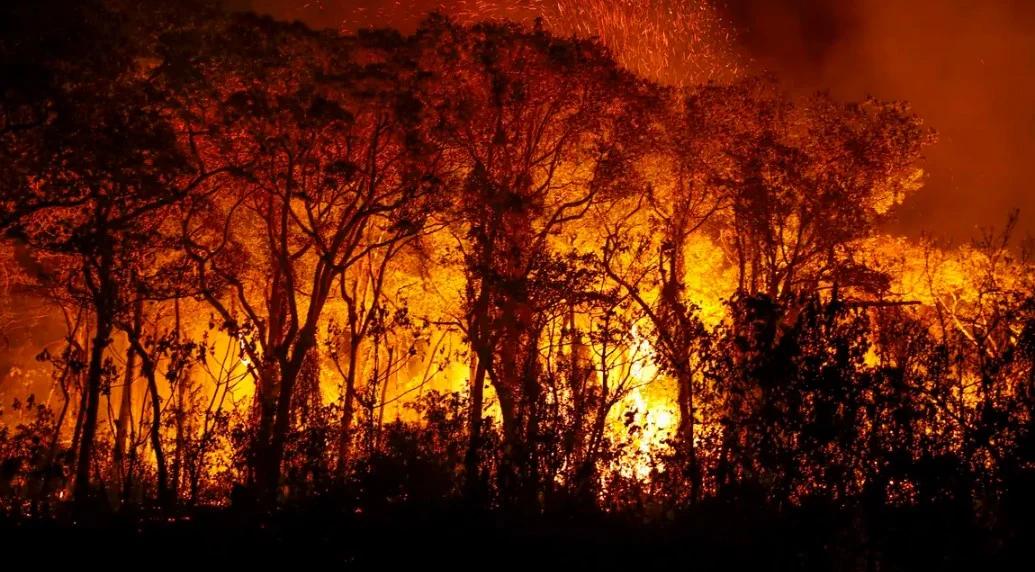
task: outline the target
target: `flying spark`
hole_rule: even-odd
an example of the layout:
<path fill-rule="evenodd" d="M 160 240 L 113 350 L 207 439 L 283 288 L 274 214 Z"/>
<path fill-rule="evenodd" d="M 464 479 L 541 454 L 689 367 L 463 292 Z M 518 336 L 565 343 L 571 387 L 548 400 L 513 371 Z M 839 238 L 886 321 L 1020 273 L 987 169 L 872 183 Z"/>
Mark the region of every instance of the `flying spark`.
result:
<path fill-rule="evenodd" d="M 560 36 L 597 37 L 611 50 L 618 62 L 630 70 L 666 84 L 682 86 L 735 78 L 743 71 L 743 57 L 737 52 L 733 27 L 709 0 L 394 0 L 373 8 L 355 7 L 349 9 L 340 24 L 342 30 L 349 31 L 366 27 L 384 27 L 413 28 L 430 13 L 436 11 L 468 24 L 488 20 L 511 20 L 529 25 L 540 18 L 547 29 Z M 309 2 L 307 6 L 322 10 L 323 2 Z"/>

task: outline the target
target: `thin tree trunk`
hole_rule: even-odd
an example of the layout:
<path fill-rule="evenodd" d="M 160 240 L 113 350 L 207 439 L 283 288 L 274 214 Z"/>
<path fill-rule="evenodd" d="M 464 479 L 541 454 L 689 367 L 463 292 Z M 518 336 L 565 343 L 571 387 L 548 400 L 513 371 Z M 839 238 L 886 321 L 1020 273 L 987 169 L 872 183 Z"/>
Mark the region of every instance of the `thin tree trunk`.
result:
<path fill-rule="evenodd" d="M 468 446 L 465 458 L 465 475 L 469 494 L 479 495 L 480 471 L 480 454 L 484 404 L 484 389 L 486 373 L 485 364 L 475 356 L 476 363 L 471 383 L 471 402 L 469 414 L 469 435 Z"/>
<path fill-rule="evenodd" d="M 148 385 L 147 391 L 151 407 L 151 424 L 149 435 L 156 461 L 158 496 L 158 506 L 166 507 L 170 505 L 167 462 L 161 440 L 161 399 L 156 378 L 157 366 L 144 347 L 140 335 L 140 329 L 134 327 L 129 334 L 131 344 L 141 361 L 141 368 Z M 143 314 L 143 300 L 139 299 L 134 304 L 134 316 Z"/>
<path fill-rule="evenodd" d="M 126 452 L 127 437 L 132 419 L 132 385 L 135 377 L 136 363 L 136 352 L 131 345 L 127 350 L 126 366 L 119 411 L 116 427 L 115 443 L 113 453 L 114 478 L 117 491 L 122 491 L 124 501 L 128 501 L 128 481 L 126 477 L 124 463 Z M 137 336 L 140 332 L 142 317 L 135 307 L 133 326 Z M 123 491 L 124 485 L 127 490 Z"/>
<path fill-rule="evenodd" d="M 103 367 L 104 351 L 109 342 L 112 330 L 112 310 L 106 302 L 98 302 L 96 308 L 98 313 L 95 334 L 87 376 L 87 386 L 85 392 L 85 412 L 77 461 L 75 485 L 75 499 L 81 502 L 90 496 L 90 470 L 98 417 L 99 404 L 104 372 Z"/>
<path fill-rule="evenodd" d="M 169 505 L 168 473 L 166 460 L 161 440 L 161 401 L 155 375 L 155 364 L 142 355 L 145 367 L 145 374 L 148 384 L 152 414 L 150 437 L 152 448 L 155 454 L 157 470 L 158 500 L 159 506 L 165 507 Z"/>
<path fill-rule="evenodd" d="M 80 387 L 80 398 L 76 413 L 76 420 L 73 432 L 73 436 L 70 448 L 72 457 L 69 461 L 70 466 L 78 466 L 79 450 L 82 437 L 82 431 L 85 419 L 85 414 L 87 407 L 88 394 L 84 387 Z M 66 489 L 69 494 L 73 493 L 76 481 L 73 478 L 68 484 Z"/>
<path fill-rule="evenodd" d="M 375 447 L 380 448 L 380 438 L 383 428 L 385 408 L 385 404 L 389 382 L 395 380 L 397 384 L 398 369 L 395 365 L 394 361 L 396 350 L 394 347 L 388 347 L 388 367 L 386 373 L 385 380 L 381 388 L 376 430 Z"/>
<path fill-rule="evenodd" d="M 358 354 L 361 345 L 355 337 L 350 343 L 350 350 L 348 370 L 346 374 L 346 385 L 343 400 L 341 423 L 341 433 L 339 439 L 339 473 L 344 478 L 348 462 L 351 444 L 355 397 L 356 397 L 356 381 L 359 364 Z"/>
<path fill-rule="evenodd" d="M 88 268 L 84 268 L 84 273 L 87 283 L 91 285 L 93 306 L 96 318 L 95 335 L 91 349 L 85 391 L 85 413 L 80 439 L 75 482 L 74 496 L 76 503 L 80 505 L 91 496 L 90 482 L 90 473 L 104 371 L 104 354 L 109 342 L 114 325 L 117 288 L 113 275 L 114 255 L 110 246 L 102 245 L 96 280 Z"/>
<path fill-rule="evenodd" d="M 190 366 L 189 364 L 175 381 L 177 389 L 176 428 L 175 442 L 176 448 L 173 463 L 172 471 L 171 497 L 174 502 L 179 502 L 180 494 L 181 475 L 183 471 L 183 452 L 185 444 L 184 424 L 186 391 L 190 384 Z M 176 341 L 180 342 L 181 326 L 180 303 L 178 298 L 174 302 L 174 312 Z"/>
<path fill-rule="evenodd" d="M 66 418 L 70 403 L 70 396 L 66 388 L 62 388 L 64 397 L 64 401 L 55 425 L 55 427 L 48 450 L 48 454 L 45 458 L 45 464 L 48 465 L 52 464 L 56 456 L 60 442 L 60 437 Z"/>
<path fill-rule="evenodd" d="M 700 490 L 700 478 L 695 440 L 694 413 L 694 398 L 691 375 L 685 371 L 678 374 L 678 403 L 680 415 L 679 428 L 679 433 L 687 448 L 689 459 L 690 483 L 690 492 L 691 502 L 695 503 L 699 500 Z"/>
<path fill-rule="evenodd" d="M 178 501 L 179 497 L 179 492 L 183 462 L 183 452 L 185 444 L 185 407 L 184 402 L 186 395 L 186 390 L 190 381 L 189 375 L 186 375 L 176 380 L 177 394 L 177 406 L 174 412 L 175 416 L 175 450 L 171 474 L 172 483 L 171 488 L 171 497 L 173 501 Z"/>
<path fill-rule="evenodd" d="M 71 395 L 68 389 L 70 373 L 70 368 L 66 363 L 59 380 L 59 384 L 63 397 L 64 401 L 56 423 L 54 431 L 48 448 L 48 452 L 40 469 L 52 465 L 56 459 L 59 447 L 61 434 L 71 402 Z"/>

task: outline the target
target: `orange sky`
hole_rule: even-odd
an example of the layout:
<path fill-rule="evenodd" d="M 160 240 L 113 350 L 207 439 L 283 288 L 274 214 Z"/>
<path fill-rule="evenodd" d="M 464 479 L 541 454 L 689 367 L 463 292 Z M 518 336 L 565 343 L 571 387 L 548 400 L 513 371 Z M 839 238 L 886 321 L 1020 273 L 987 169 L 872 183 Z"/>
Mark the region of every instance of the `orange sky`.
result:
<path fill-rule="evenodd" d="M 841 97 L 858 99 L 869 94 L 884 99 L 906 99 L 940 134 L 940 143 L 930 152 L 927 167 L 931 175 L 927 187 L 902 211 L 901 228 L 911 234 L 922 230 L 963 238 L 973 235 L 978 225 L 1001 225 L 1012 208 L 1022 209 L 1021 228 L 1035 232 L 1035 187 L 1028 176 L 1035 159 L 1035 29 L 1035 3 L 1030 0 L 724 0 L 724 9 L 741 43 L 759 67 L 773 69 L 795 92 L 827 88 Z M 316 27 L 334 26 L 345 20 L 396 26 L 400 23 L 376 21 L 377 8 L 389 7 L 389 13 L 412 22 L 416 12 L 444 4 L 472 6 L 482 2 L 497 4 L 506 0 L 324 0 L 252 0 L 252 7 L 281 17 L 302 18 Z"/>
<path fill-rule="evenodd" d="M 741 40 L 760 63 L 777 71 L 789 84 L 800 89 L 828 88 L 842 97 L 859 98 L 869 94 L 886 99 L 904 99 L 940 133 L 940 143 L 928 153 L 929 183 L 902 214 L 903 227 L 909 231 L 926 230 L 963 237 L 973 233 L 975 225 L 1001 225 L 1012 208 L 1021 208 L 1021 227 L 1035 232 L 1035 188 L 1031 177 L 1035 152 L 1035 1 L 1017 0 L 728 0 L 729 8 L 742 31 Z"/>

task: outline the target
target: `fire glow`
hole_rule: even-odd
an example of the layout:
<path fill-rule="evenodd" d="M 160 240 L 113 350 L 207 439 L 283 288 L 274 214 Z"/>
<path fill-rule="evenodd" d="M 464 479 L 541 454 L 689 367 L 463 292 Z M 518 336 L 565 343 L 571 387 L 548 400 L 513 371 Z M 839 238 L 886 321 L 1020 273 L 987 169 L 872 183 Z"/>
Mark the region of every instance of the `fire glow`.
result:
<path fill-rule="evenodd" d="M 85 53 L 97 66 L 84 71 L 44 61 L 50 78 L 39 100 L 4 99 L 1 216 L 4 300 L 0 328 L 28 339 L 9 348 L 13 367 L 2 387 L 4 495 L 30 506 L 98 495 L 112 505 L 147 501 L 161 507 L 224 505 L 241 489 L 266 507 L 344 490 L 350 499 L 377 492 L 377 503 L 400 503 L 420 493 L 536 513 L 584 502 L 607 511 L 658 504 L 681 507 L 757 493 L 779 507 L 821 497 L 835 504 L 863 498 L 903 504 L 945 492 L 917 466 L 952 458 L 986 495 L 1027 441 L 1032 402 L 1033 268 L 1008 227 L 962 248 L 886 234 L 898 208 L 924 185 L 923 157 L 937 137 L 905 103 L 789 95 L 774 78 L 744 71 L 717 12 L 697 1 L 461 2 L 421 21 L 416 31 L 321 32 L 248 14 L 118 14 L 143 31 Z"/>

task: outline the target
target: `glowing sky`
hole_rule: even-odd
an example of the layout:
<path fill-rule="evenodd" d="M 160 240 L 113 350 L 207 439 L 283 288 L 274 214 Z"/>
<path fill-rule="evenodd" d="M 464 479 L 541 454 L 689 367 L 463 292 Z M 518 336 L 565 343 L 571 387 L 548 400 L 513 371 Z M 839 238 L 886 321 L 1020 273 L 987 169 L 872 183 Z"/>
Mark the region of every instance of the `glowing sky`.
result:
<path fill-rule="evenodd" d="M 792 90 L 804 92 L 827 88 L 840 97 L 858 99 L 870 94 L 883 99 L 906 99 L 941 135 L 939 144 L 928 154 L 929 185 L 910 202 L 902 214 L 902 229 L 913 233 L 924 230 L 964 237 L 972 235 L 976 225 L 1000 225 L 1014 206 L 1022 209 L 1021 228 L 1035 232 L 1035 194 L 1030 174 L 1035 158 L 1035 41 L 1035 2 L 1024 0 L 726 0 L 711 8 L 690 0 L 252 0 L 253 8 L 283 18 L 299 18 L 316 27 L 392 26 L 410 29 L 426 11 L 437 8 L 468 17 L 479 14 L 529 20 L 538 14 L 561 21 L 558 27 L 610 35 L 614 43 L 625 42 L 644 52 L 668 50 L 668 54 L 630 59 L 664 79 L 700 79 L 711 70 L 728 71 L 750 61 L 749 67 L 774 69 Z M 615 26 L 627 22 L 624 38 L 615 39 Z M 661 62 L 677 69 L 658 69 Z"/>

